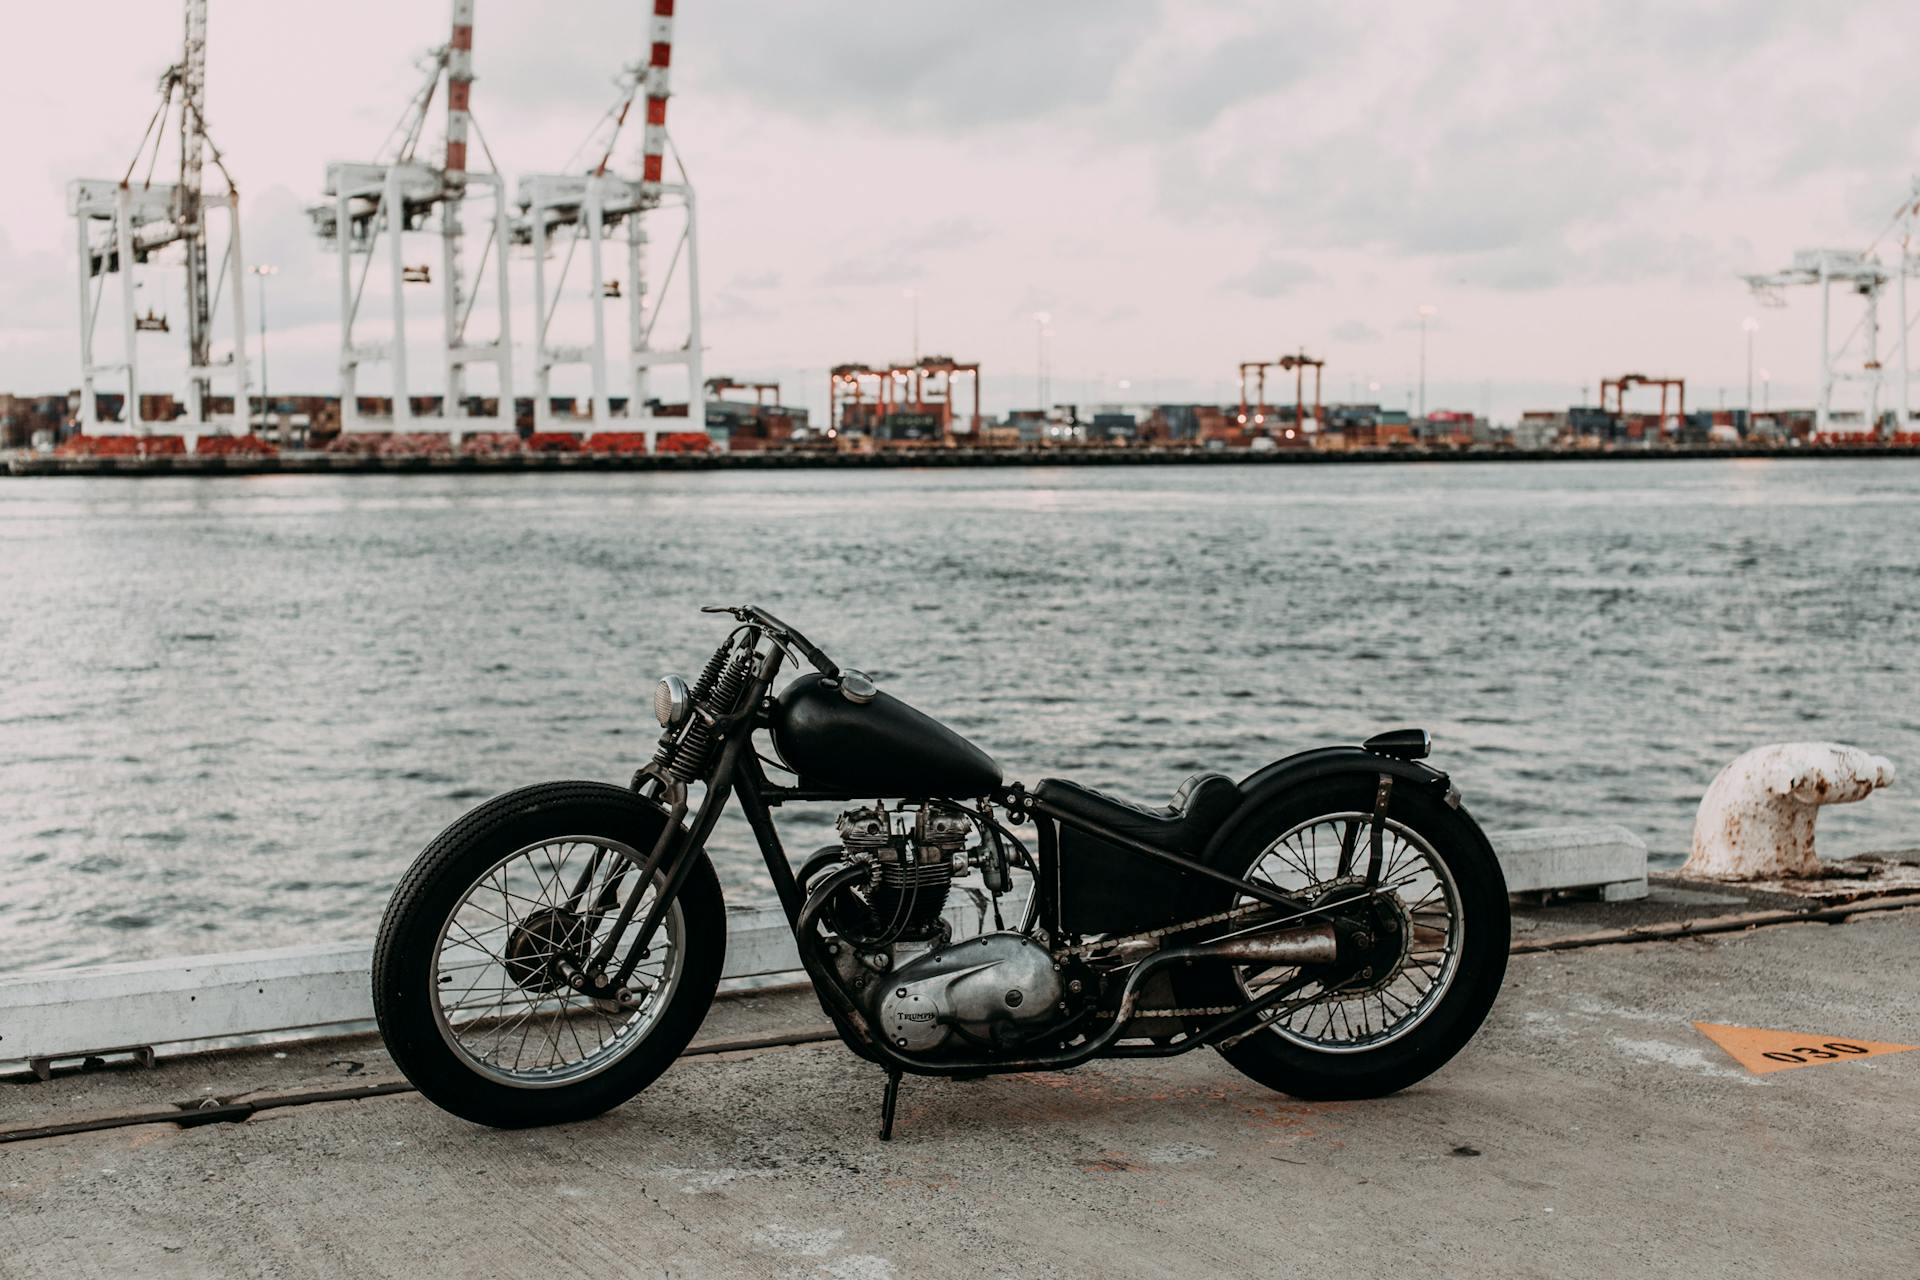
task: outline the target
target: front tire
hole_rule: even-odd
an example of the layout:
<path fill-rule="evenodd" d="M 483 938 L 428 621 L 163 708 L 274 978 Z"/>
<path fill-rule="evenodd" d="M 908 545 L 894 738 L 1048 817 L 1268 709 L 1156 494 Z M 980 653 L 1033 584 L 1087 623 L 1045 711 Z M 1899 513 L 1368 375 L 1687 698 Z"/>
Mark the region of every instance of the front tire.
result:
<path fill-rule="evenodd" d="M 1505 878 L 1478 824 L 1438 795 L 1408 787 L 1394 792 L 1386 817 L 1382 888 L 1398 883 L 1392 918 L 1407 942 L 1392 964 L 1300 988 L 1299 1007 L 1219 1051 L 1236 1070 L 1273 1089 L 1307 1100 L 1349 1100 L 1383 1096 L 1408 1087 L 1440 1068 L 1467 1044 L 1491 1010 L 1503 978 L 1511 936 Z M 1331 900 L 1352 894 L 1364 875 L 1375 779 L 1370 775 L 1319 780 L 1276 798 L 1214 862 L 1220 870 Z M 1309 971 L 1250 972 L 1246 967 L 1217 963 L 1197 964 L 1176 978 L 1185 1005 L 1241 1005 L 1263 988 Z M 1195 910 L 1195 915 L 1228 909 L 1244 901 L 1231 887 L 1222 887 Z"/>
<path fill-rule="evenodd" d="M 401 882 L 383 919 L 372 966 L 374 1009 L 387 1049 L 405 1076 L 433 1103 L 470 1121 L 509 1129 L 591 1118 L 631 1098 L 658 1077 L 689 1044 L 713 999 L 724 961 L 725 916 L 720 887 L 705 852 L 693 850 L 693 864 L 631 984 L 633 1004 L 589 1000 L 562 981 L 564 964 L 590 956 L 630 893 L 644 895 L 626 937 L 632 938 L 665 874 L 640 887 L 638 872 L 666 824 L 661 808 L 623 788 L 595 782 L 555 782 L 526 787 L 495 798 L 463 816 L 427 846 Z"/>

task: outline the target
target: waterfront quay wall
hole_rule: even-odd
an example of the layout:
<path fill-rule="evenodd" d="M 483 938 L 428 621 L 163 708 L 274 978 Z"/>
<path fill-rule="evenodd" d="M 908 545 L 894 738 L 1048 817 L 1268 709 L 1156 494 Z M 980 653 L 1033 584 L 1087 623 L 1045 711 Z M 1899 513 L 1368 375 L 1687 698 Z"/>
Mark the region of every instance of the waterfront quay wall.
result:
<path fill-rule="evenodd" d="M 1700 459 L 1920 457 L 1920 445 L 1884 444 L 1792 448 L 1714 447 L 1625 450 L 1410 449 L 1329 451 L 1174 448 L 1013 448 L 856 452 L 788 451 L 652 453 L 521 452 L 490 456 L 384 456 L 313 452 L 287 452 L 263 455 L 54 456 L 22 452 L 5 456 L 3 474 L 15 476 L 98 476 L 510 472 L 659 471 L 1084 466 L 1219 465 L 1308 466 L 1372 463 L 1423 463 L 1608 461 L 1623 462 Z"/>

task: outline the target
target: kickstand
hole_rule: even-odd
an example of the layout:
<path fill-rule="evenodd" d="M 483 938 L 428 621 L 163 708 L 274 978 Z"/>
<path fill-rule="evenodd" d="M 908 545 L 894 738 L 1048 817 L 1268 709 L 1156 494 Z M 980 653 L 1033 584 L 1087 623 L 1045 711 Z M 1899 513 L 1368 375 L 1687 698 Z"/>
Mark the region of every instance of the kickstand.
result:
<path fill-rule="evenodd" d="M 881 1141 L 891 1141 L 902 1073 L 897 1070 L 889 1070 L 883 1097 L 880 1137 Z"/>

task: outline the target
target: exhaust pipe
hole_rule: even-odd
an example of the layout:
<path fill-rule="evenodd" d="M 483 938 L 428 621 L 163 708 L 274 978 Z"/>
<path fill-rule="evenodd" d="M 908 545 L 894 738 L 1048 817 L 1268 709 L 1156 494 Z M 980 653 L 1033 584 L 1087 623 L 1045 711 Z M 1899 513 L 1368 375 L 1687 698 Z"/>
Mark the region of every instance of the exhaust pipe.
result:
<path fill-rule="evenodd" d="M 1197 958 L 1220 958 L 1255 964 L 1278 965 L 1331 964 L 1337 959 L 1337 944 L 1334 926 L 1323 923 L 1265 933 L 1250 934 L 1192 947 L 1189 951 Z"/>

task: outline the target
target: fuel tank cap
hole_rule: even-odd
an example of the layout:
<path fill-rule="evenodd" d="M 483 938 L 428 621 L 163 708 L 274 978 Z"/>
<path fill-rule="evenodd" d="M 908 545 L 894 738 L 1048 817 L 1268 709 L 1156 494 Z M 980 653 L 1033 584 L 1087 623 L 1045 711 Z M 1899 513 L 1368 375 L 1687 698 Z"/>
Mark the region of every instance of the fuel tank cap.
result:
<path fill-rule="evenodd" d="M 851 669 L 845 669 L 841 672 L 840 683 L 842 695 L 849 701 L 858 704 L 869 704 L 877 696 L 878 688 L 873 679 L 863 672 Z"/>

